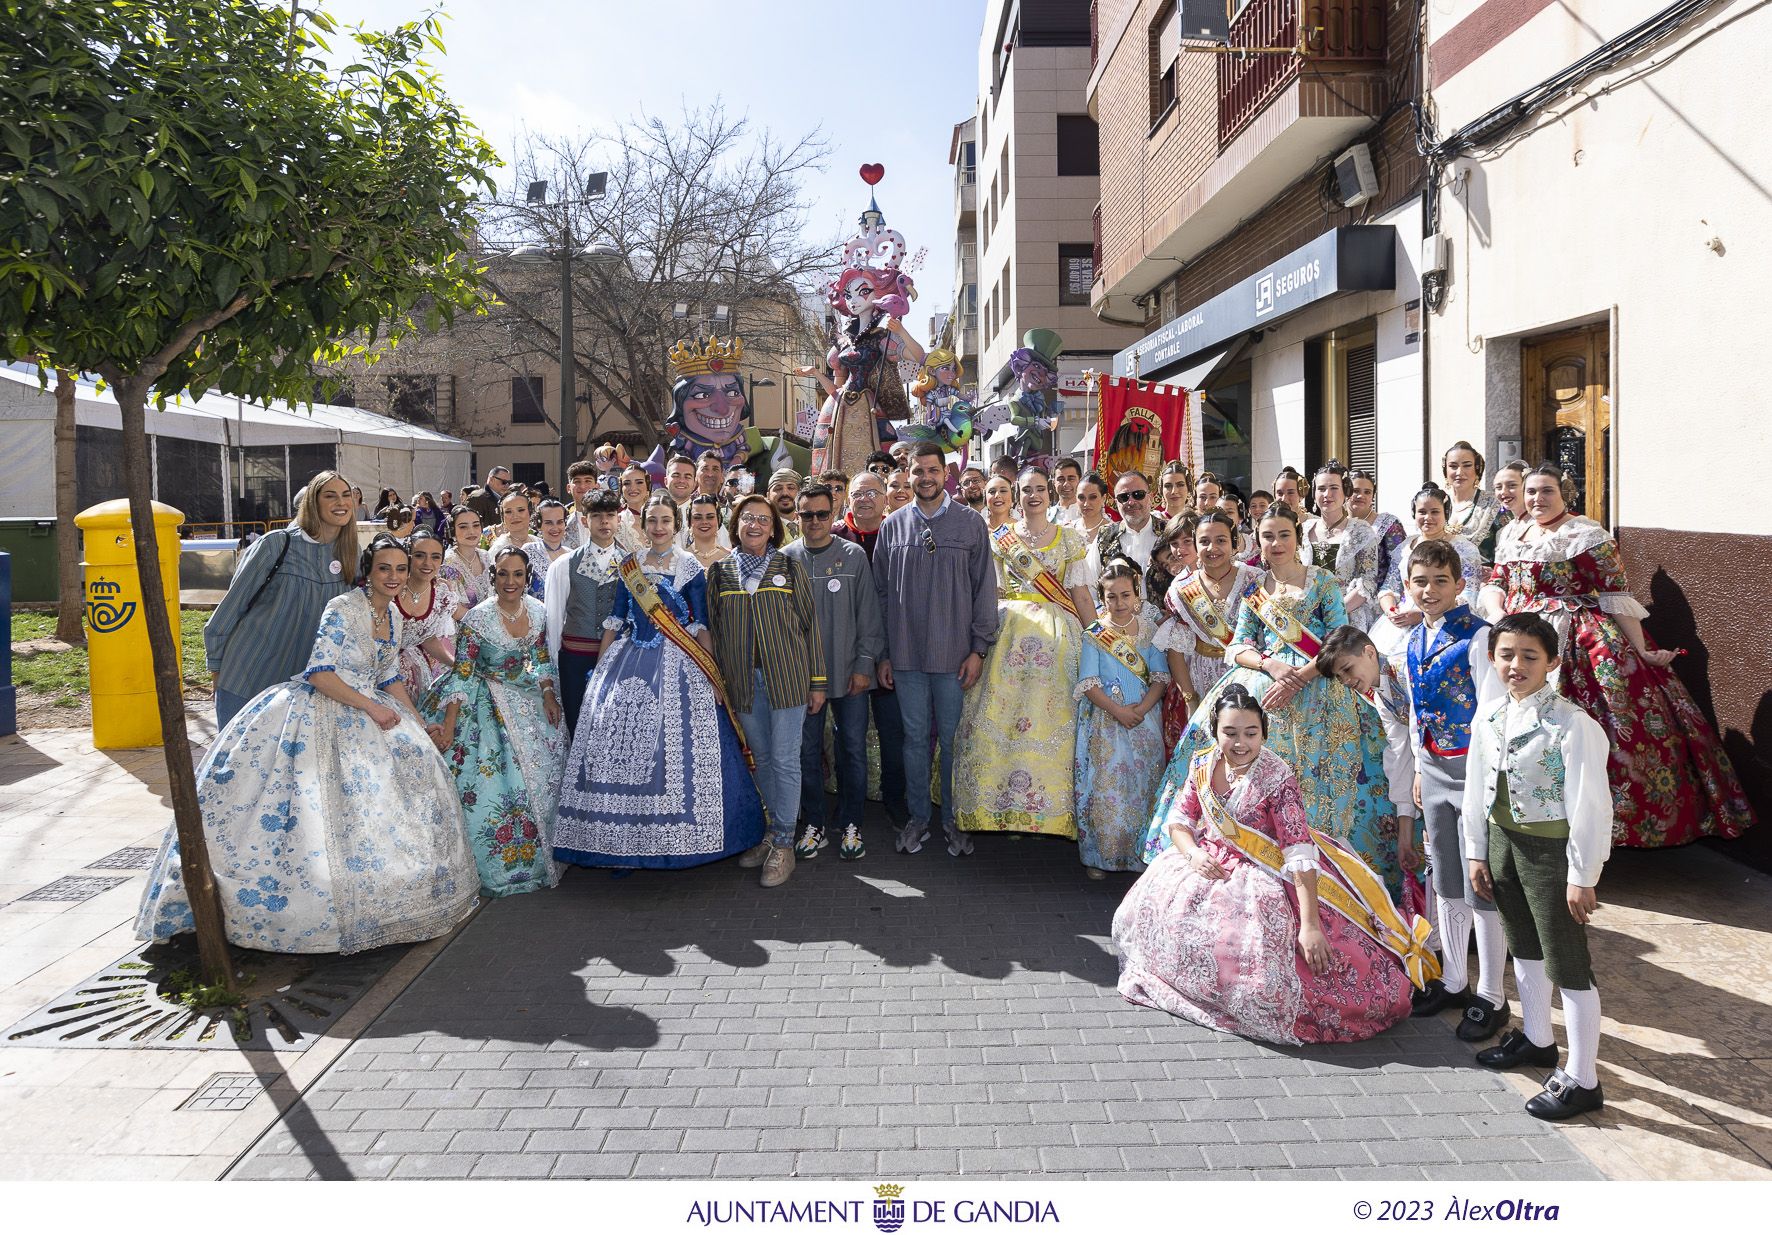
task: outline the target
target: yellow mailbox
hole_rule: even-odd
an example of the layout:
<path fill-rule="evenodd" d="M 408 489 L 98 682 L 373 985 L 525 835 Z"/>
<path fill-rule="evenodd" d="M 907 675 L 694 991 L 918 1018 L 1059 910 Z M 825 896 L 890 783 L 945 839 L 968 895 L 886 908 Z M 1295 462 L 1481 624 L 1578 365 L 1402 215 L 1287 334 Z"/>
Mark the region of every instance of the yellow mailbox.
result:
<path fill-rule="evenodd" d="M 89 688 L 95 747 L 105 749 L 160 746 L 162 739 L 147 626 L 149 616 L 168 622 L 178 650 L 179 572 L 180 542 L 176 531 L 184 518 L 182 511 L 158 502 L 152 503 L 159 551 L 160 579 L 144 586 L 138 575 L 128 501 L 120 499 L 93 506 L 74 518 L 84 538 L 85 618 L 89 657 Z"/>

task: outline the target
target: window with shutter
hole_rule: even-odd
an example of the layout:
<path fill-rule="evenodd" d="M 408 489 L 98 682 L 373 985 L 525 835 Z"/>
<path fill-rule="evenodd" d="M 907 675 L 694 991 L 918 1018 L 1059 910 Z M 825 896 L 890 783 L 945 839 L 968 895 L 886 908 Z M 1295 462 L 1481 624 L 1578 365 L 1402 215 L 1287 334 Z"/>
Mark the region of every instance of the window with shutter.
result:
<path fill-rule="evenodd" d="M 1347 411 L 1349 457 L 1346 461 L 1351 468 L 1376 474 L 1377 428 L 1375 389 L 1375 370 L 1376 350 L 1374 345 L 1367 344 L 1349 349 L 1346 355 Z"/>

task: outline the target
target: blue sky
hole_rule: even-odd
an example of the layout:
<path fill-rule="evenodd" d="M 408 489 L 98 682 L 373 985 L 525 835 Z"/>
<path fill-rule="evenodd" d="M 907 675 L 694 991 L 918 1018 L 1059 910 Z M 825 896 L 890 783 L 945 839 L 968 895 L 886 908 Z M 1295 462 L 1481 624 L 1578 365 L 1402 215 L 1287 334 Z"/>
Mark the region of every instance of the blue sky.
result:
<path fill-rule="evenodd" d="M 922 337 L 930 314 L 949 306 L 953 273 L 952 170 L 946 161 L 953 124 L 971 115 L 977 91 L 977 50 L 985 0 L 894 0 L 890 6 L 808 0 L 578 0 L 448 0 L 444 57 L 431 57 L 450 93 L 505 155 L 518 131 L 585 133 L 642 111 L 669 116 L 722 99 L 728 111 L 785 137 L 820 127 L 832 150 L 825 171 L 807 181 L 812 235 L 848 234 L 868 195 L 856 172 L 862 162 L 883 162 L 887 173 L 878 190 L 880 206 L 913 252 L 925 246 L 929 253 L 913 276 L 921 294 L 907 322 Z M 432 6 L 425 0 L 325 0 L 323 7 L 344 25 L 387 26 L 419 16 Z M 868 49 L 865 58 L 843 62 L 840 49 Z"/>

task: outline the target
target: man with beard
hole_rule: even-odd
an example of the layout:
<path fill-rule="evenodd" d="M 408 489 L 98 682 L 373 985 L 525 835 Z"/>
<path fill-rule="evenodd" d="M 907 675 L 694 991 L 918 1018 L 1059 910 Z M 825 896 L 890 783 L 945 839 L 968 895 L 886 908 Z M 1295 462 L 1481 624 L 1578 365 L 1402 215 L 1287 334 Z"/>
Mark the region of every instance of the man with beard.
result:
<path fill-rule="evenodd" d="M 798 538 L 801 534 L 796 505 L 801 486 L 801 476 L 790 468 L 782 468 L 771 474 L 766 492 L 767 497 L 782 519 L 784 544 Z"/>

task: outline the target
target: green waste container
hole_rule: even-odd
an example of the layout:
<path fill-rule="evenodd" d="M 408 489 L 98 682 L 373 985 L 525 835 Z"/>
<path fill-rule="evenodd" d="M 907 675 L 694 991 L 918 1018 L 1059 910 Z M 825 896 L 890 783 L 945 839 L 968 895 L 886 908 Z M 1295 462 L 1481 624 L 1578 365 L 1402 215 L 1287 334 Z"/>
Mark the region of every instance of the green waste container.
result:
<path fill-rule="evenodd" d="M 0 518 L 0 550 L 11 554 L 13 582 L 13 601 L 18 602 L 55 602 L 59 600 L 57 551 L 58 531 L 55 518 Z"/>

